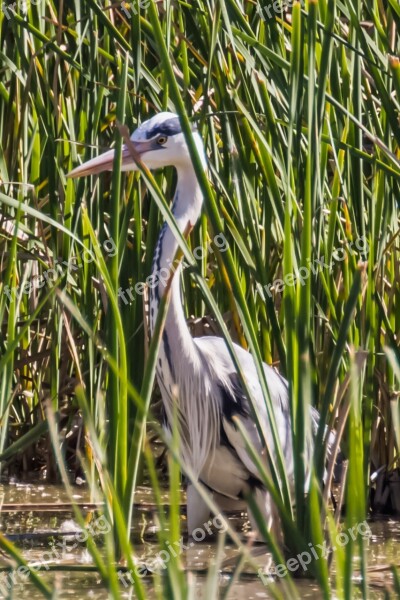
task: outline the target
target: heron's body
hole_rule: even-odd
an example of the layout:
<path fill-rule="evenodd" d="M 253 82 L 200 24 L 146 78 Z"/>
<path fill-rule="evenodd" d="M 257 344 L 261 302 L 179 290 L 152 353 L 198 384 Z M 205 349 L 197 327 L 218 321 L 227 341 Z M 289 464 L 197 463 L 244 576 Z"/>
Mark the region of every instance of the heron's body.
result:
<path fill-rule="evenodd" d="M 257 449 L 261 452 L 262 448 L 255 424 L 252 419 L 248 402 L 242 391 L 233 361 L 223 339 L 215 337 L 192 338 L 187 326 L 181 298 L 180 274 L 179 269 L 173 274 L 171 297 L 157 363 L 157 376 L 168 423 L 173 421 L 173 403 L 178 401 L 181 433 L 180 442 L 182 458 L 208 488 L 232 499 L 240 499 L 254 487 L 257 496 L 262 498 L 266 493 L 259 480 L 256 468 L 249 458 L 241 436 L 234 426 L 232 418 L 236 416 L 241 419 Z M 201 211 L 202 195 L 190 159 L 182 171 L 178 170 L 177 187 L 173 204 L 173 213 L 182 233 L 197 221 Z M 164 224 L 156 247 L 152 270 L 153 280 L 160 282 L 150 287 L 150 327 L 153 332 L 160 299 L 165 290 L 166 273 L 170 271 L 171 263 L 178 249 L 178 244 L 170 228 Z M 293 471 L 293 466 L 287 383 L 274 369 L 264 364 L 265 370 L 289 477 Z M 272 438 L 261 388 L 252 355 L 235 344 L 235 351 L 261 415 Z M 192 487 L 188 496 L 188 525 L 190 532 L 207 521 L 208 509 Z"/>
<path fill-rule="evenodd" d="M 242 498 L 251 490 L 269 528 L 274 524 L 274 508 L 269 494 L 260 481 L 257 469 L 250 458 L 241 435 L 235 426 L 233 417 L 240 419 L 259 454 L 263 455 L 265 451 L 252 417 L 249 403 L 243 391 L 233 362 L 224 340 L 216 337 L 192 338 L 187 326 L 181 298 L 179 267 L 172 277 L 171 297 L 157 363 L 157 379 L 160 387 L 167 420 L 167 427 L 172 423 L 174 411 L 173 403 L 177 403 L 182 461 L 188 466 L 194 475 L 211 490 L 234 500 Z M 131 138 L 144 163 L 150 168 L 172 165 L 177 169 L 177 186 L 171 210 L 182 233 L 199 219 L 202 205 L 202 195 L 177 116 L 171 113 L 160 113 L 139 127 Z M 289 403 L 287 382 L 272 368 L 264 364 L 264 368 L 289 482 L 293 477 L 293 455 Z M 167 276 L 178 248 L 178 243 L 169 227 L 164 222 L 154 254 L 150 292 L 150 328 L 153 332 L 161 297 L 165 293 Z M 235 344 L 235 351 L 267 433 L 269 447 L 274 451 L 273 438 L 265 404 L 254 361 L 251 354 Z M 188 525 L 190 532 L 201 525 L 208 519 L 208 509 L 192 486 L 188 488 Z M 112 168 L 112 153 L 107 153 L 75 169 L 73 176 Z M 305 451 L 305 460 L 310 461 L 312 446 L 311 430 L 318 424 L 318 413 L 311 408 L 310 417 L 310 434 Z M 136 165 L 125 149 L 123 170 L 135 169 Z M 205 166 L 204 148 L 196 131 L 194 137 Z"/>

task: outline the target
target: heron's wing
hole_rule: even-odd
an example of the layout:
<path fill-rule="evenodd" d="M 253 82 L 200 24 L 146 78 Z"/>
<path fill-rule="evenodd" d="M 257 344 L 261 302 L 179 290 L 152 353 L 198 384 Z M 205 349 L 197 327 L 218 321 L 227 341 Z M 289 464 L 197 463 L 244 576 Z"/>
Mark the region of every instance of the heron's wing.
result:
<path fill-rule="evenodd" d="M 252 475 L 258 478 L 258 472 L 247 451 L 241 434 L 235 425 L 233 417 L 239 418 L 259 456 L 265 454 L 266 450 L 253 419 L 248 399 L 243 389 L 234 364 L 225 343 L 222 338 L 208 336 L 193 339 L 213 371 L 213 379 L 218 383 L 221 393 L 221 409 L 222 417 L 221 442 L 229 444 Z M 289 404 L 287 382 L 272 368 L 265 364 L 264 369 L 269 392 L 274 412 L 280 442 L 284 453 L 287 469 L 292 472 L 291 433 L 290 429 Z M 252 355 L 235 344 L 235 350 L 265 432 L 269 448 L 274 451 L 273 438 L 267 409 L 263 396 L 255 364 Z"/>

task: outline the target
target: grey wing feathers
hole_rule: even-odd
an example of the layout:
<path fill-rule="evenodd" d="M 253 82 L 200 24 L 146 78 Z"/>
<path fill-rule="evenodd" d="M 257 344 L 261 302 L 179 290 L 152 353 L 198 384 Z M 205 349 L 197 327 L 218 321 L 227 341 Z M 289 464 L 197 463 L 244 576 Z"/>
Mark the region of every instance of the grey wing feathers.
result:
<path fill-rule="evenodd" d="M 249 402 L 243 390 L 233 362 L 223 338 L 209 336 L 201 338 L 194 338 L 195 342 L 213 373 L 213 379 L 218 382 L 221 392 L 221 414 L 223 433 L 251 473 L 257 476 L 257 470 L 249 458 L 242 436 L 235 426 L 232 417 L 237 416 L 241 421 L 256 450 L 260 453 L 264 452 L 264 448 L 253 420 Z M 272 403 L 278 431 L 278 435 L 287 461 L 291 462 L 291 430 L 290 426 L 288 390 L 287 382 L 270 366 L 263 364 L 269 392 Z M 273 447 L 273 440 L 268 413 L 263 396 L 256 367 L 252 355 L 248 352 L 235 344 L 234 348 L 253 398 L 267 434 L 269 447 Z"/>

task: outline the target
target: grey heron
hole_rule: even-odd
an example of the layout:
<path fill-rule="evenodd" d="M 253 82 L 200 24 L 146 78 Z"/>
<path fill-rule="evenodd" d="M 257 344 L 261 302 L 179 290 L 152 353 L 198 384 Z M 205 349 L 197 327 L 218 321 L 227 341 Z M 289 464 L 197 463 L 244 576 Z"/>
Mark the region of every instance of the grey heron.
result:
<path fill-rule="evenodd" d="M 235 426 L 233 417 L 240 419 L 257 451 L 262 455 L 265 451 L 253 419 L 248 400 L 244 393 L 231 356 L 223 339 L 211 336 L 192 338 L 187 325 L 181 299 L 180 266 L 172 279 L 170 301 L 157 362 L 157 379 L 161 392 L 167 423 L 173 423 L 173 403 L 177 401 L 181 437 L 180 448 L 183 463 L 189 465 L 197 478 L 211 490 L 229 499 L 238 500 L 251 493 L 269 529 L 279 522 L 271 496 L 261 482 L 257 468 L 247 452 L 243 438 Z M 169 112 L 161 112 L 140 125 L 131 136 L 131 142 L 141 161 L 150 169 L 172 166 L 177 170 L 177 184 L 172 206 L 173 215 L 182 233 L 186 231 L 188 224 L 194 225 L 200 216 L 203 198 L 178 116 Z M 273 404 L 277 428 L 289 481 L 293 480 L 293 456 L 288 387 L 286 380 L 270 366 L 263 364 L 270 396 Z M 150 331 L 153 332 L 161 297 L 165 289 L 165 281 L 157 276 L 165 269 L 169 270 L 178 248 L 178 243 L 166 221 L 160 232 L 153 259 L 152 272 L 154 285 L 150 286 Z M 235 344 L 235 351 L 270 440 L 270 448 L 274 447 L 270 425 L 255 363 L 251 354 Z M 193 485 L 189 483 L 187 493 L 188 531 L 192 532 L 206 522 L 209 516 L 209 509 Z M 76 177 L 112 170 L 114 150 L 110 150 L 74 169 L 69 176 Z M 138 170 L 128 146 L 122 148 L 122 171 Z M 194 128 L 193 137 L 206 170 L 206 157 L 202 139 Z M 310 421 L 314 430 L 318 424 L 319 413 L 311 407 Z M 312 434 L 305 448 L 305 460 L 310 462 L 312 451 Z M 257 531 L 255 519 L 249 510 L 249 515 L 253 528 Z"/>

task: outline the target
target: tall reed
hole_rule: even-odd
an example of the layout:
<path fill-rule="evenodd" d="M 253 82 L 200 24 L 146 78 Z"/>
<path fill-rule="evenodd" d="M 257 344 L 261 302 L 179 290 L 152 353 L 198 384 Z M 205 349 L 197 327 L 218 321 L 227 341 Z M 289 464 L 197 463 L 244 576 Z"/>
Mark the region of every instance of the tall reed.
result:
<path fill-rule="evenodd" d="M 159 509 L 161 547 L 179 539 L 178 441 L 170 440 L 170 514 L 163 515 L 156 472 L 145 432 L 149 420 L 162 437 L 150 404 L 158 337 L 148 344 L 145 295 L 135 292 L 136 283 L 145 282 L 162 219 L 176 229 L 168 204 L 174 185 L 174 174 L 119 173 L 122 122 L 131 129 L 158 110 L 174 110 L 179 114 L 205 200 L 204 215 L 188 240 L 180 236 L 180 248 L 190 268 L 183 270 L 185 314 L 212 315 L 234 358 L 233 338 L 254 355 L 271 423 L 275 422 L 261 361 L 273 364 L 288 378 L 294 454 L 294 488 L 288 483 L 281 451 L 268 472 L 247 442 L 265 484 L 275 495 L 289 551 L 294 554 L 335 535 L 336 527 L 326 504 L 323 482 L 326 459 L 326 427 L 340 426 L 342 450 L 348 458 L 345 527 L 364 520 L 369 506 L 370 468 L 398 467 L 400 406 L 398 396 L 400 354 L 396 340 L 400 330 L 399 261 L 400 136 L 399 115 L 400 72 L 398 31 L 400 12 L 396 3 L 326 0 L 265 5 L 237 0 L 149 1 L 148 6 L 51 0 L 0 12 L 1 59 L 0 104 L 0 318 L 2 327 L 0 365 L 0 459 L 9 466 L 47 435 L 55 452 L 47 457 L 46 472 L 67 484 L 68 467 L 58 448 L 58 420 L 65 414 L 82 414 L 86 440 L 84 465 L 93 496 L 102 497 L 114 531 L 106 538 L 107 560 L 103 559 L 92 542 L 89 549 L 109 590 L 118 597 L 117 561 L 123 555 L 133 570 L 130 530 L 136 523 L 132 500 L 146 464 Z M 367 561 L 362 538 L 335 552 L 337 594 L 351 598 L 355 560 L 361 556 L 362 594 L 367 595 Z M 77 164 L 114 143 L 118 153 L 113 174 L 77 181 L 66 180 L 66 173 Z M 305 470 L 303 460 L 310 405 L 321 411 L 309 496 L 304 497 Z M 169 597 L 191 597 L 191 585 L 180 559 L 169 562 L 166 579 L 156 580 Z M 189 122 L 196 122 L 206 145 L 210 172 L 203 173 L 191 136 Z M 325 598 L 333 594 L 326 558 L 310 565 Z M 229 247 L 224 253 L 211 243 L 218 233 L 223 233 Z M 266 532 L 276 560 L 283 559 L 276 541 Z M 138 597 L 146 596 L 142 582 L 136 577 L 133 584 Z M 202 245 L 205 257 L 197 262 L 190 249 Z M 216 569 L 210 574 L 209 589 L 216 588 Z M 283 581 L 287 593 L 295 594 L 294 584 Z M 265 435 L 257 413 L 253 414 L 261 436 Z M 9 542 L 0 539 L 3 548 L 11 553 Z M 238 372 L 248 393 L 245 373 Z M 12 436 L 17 426 L 26 433 Z"/>

